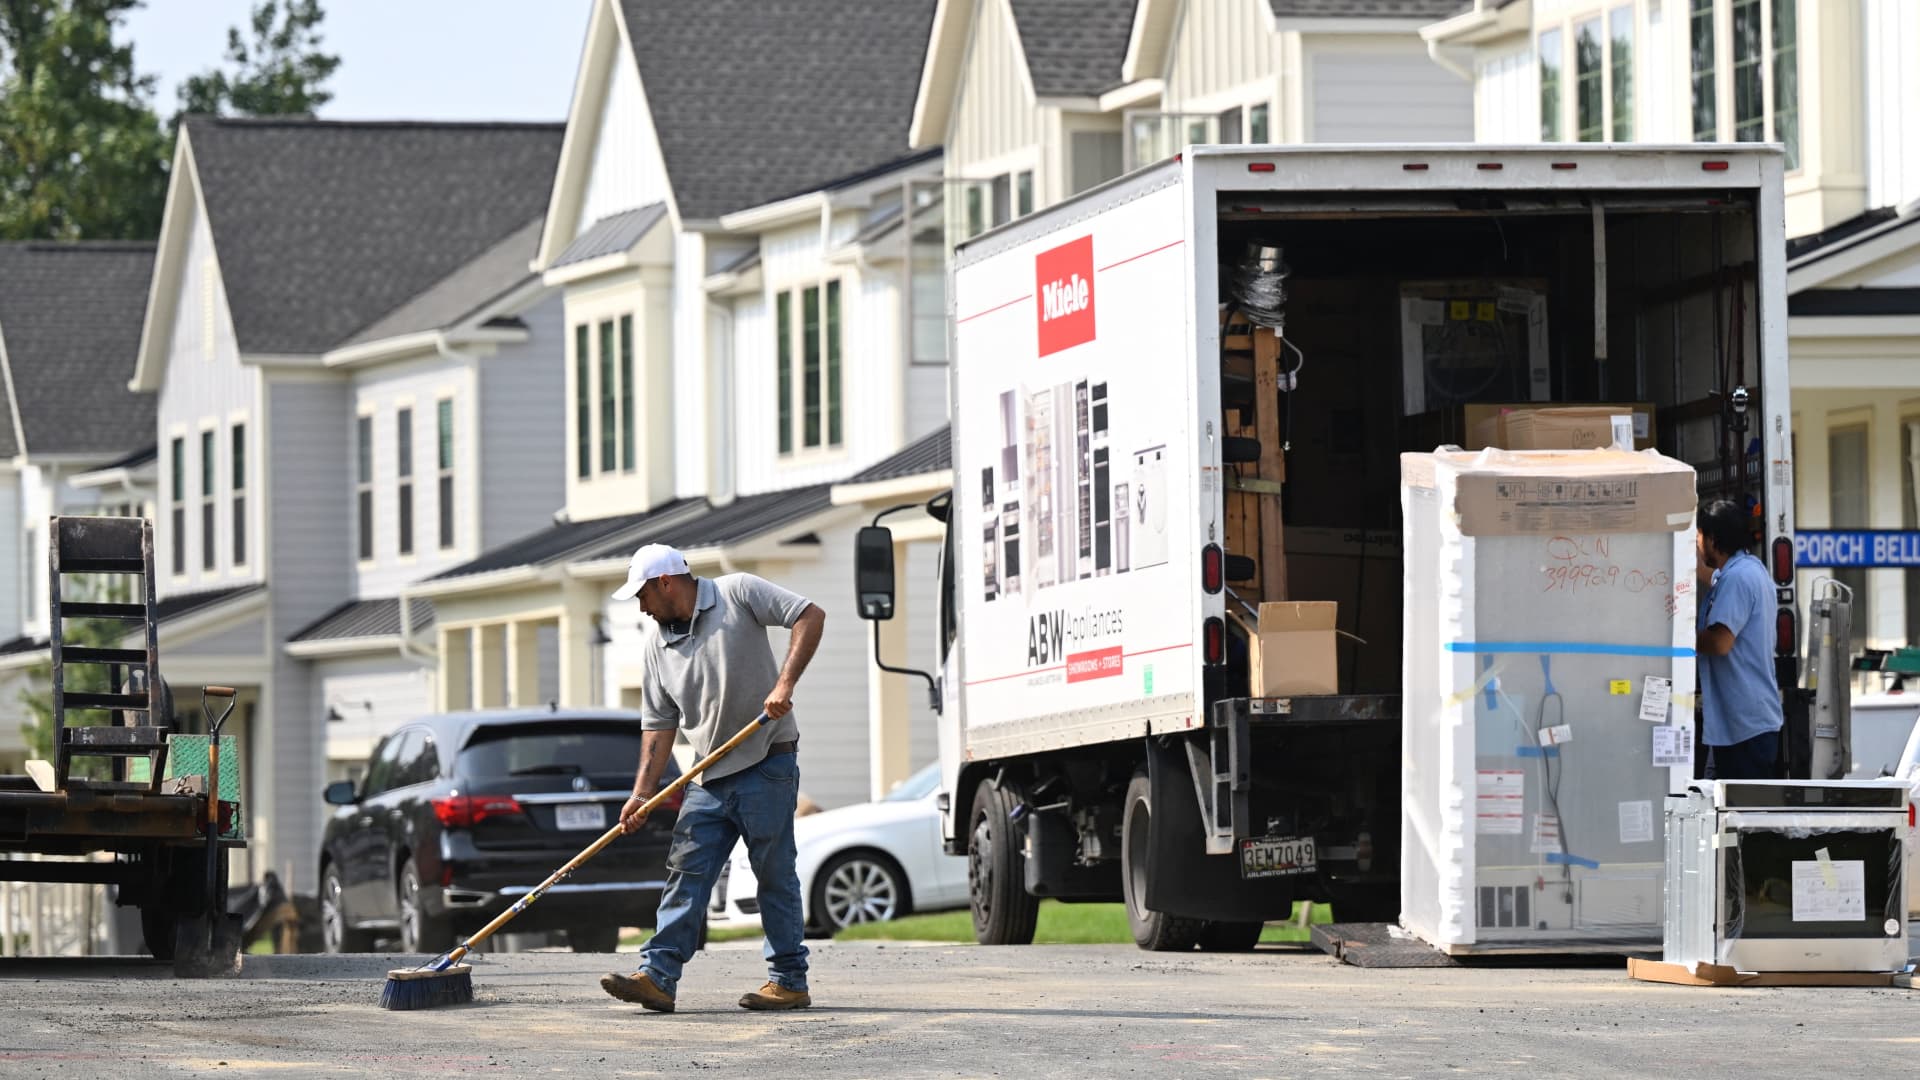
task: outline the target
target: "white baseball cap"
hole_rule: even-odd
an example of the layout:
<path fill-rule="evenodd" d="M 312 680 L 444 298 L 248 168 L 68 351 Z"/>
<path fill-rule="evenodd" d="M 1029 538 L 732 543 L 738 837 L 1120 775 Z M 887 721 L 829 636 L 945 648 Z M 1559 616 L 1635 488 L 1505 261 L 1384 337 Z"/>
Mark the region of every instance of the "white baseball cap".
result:
<path fill-rule="evenodd" d="M 647 582 L 659 577 L 677 576 L 689 574 L 688 562 L 680 552 L 664 544 L 649 544 L 638 549 L 631 558 L 626 583 L 612 594 L 612 599 L 625 601 L 634 598 Z"/>

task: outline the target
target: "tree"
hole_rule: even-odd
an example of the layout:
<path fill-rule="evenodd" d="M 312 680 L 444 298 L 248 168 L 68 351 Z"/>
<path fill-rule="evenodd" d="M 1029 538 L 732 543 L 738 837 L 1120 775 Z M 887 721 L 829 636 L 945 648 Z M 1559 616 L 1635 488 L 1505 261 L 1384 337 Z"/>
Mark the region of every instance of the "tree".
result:
<path fill-rule="evenodd" d="M 231 71 L 218 69 L 188 78 L 180 88 L 181 115 L 311 116 L 333 97 L 324 85 L 339 65 L 340 57 L 319 51 L 323 41 L 318 29 L 325 16 L 317 0 L 263 0 L 254 7 L 251 20 L 252 42 L 244 41 L 239 27 L 229 28 L 227 58 Z"/>
<path fill-rule="evenodd" d="M 21 727 L 30 758 L 52 761 L 55 753 L 50 661 L 35 665 L 30 671 L 28 685 L 20 692 L 19 700 L 31 718 Z M 126 635 L 124 627 L 110 620 L 69 620 L 64 642 L 68 647 L 120 648 Z M 106 667 L 95 664 L 69 664 L 65 667 L 67 692 L 100 693 L 119 689 L 110 686 Z M 102 780 L 110 775 L 111 761 L 97 757 L 83 757 L 72 760 L 71 775 Z M 106 713 L 69 713 L 68 722 L 89 725 L 109 723 Z"/>
<path fill-rule="evenodd" d="M 0 0 L 0 239 L 150 238 L 158 232 L 165 192 L 169 141 L 149 103 L 155 80 L 136 73 L 131 46 L 115 41 L 123 17 L 141 0 Z"/>

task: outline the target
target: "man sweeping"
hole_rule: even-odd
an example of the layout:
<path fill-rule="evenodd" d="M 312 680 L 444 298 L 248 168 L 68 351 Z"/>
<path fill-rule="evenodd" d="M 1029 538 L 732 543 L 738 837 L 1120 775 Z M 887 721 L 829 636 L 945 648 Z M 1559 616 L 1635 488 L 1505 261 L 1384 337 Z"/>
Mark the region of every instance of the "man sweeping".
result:
<path fill-rule="evenodd" d="M 677 730 L 684 727 L 697 755 L 704 757 L 765 712 L 769 721 L 686 789 L 667 864 L 668 878 L 652 936 L 633 975 L 607 974 L 600 983 L 610 995 L 654 1011 L 672 1013 L 682 968 L 696 949 L 712 886 L 737 842 L 744 839 L 756 878 L 770 973 L 768 983 L 738 1000 L 743 1009 L 793 1010 L 811 1005 L 793 829 L 799 778 L 797 760 L 798 728 L 792 712 L 793 691 L 821 639 L 826 615 L 810 601 L 751 574 L 734 574 L 715 579 L 695 578 L 680 552 L 656 543 L 636 551 L 616 600 L 636 598 L 651 627 L 644 642 L 643 742 L 633 794 L 622 810 L 622 825 L 631 834 L 646 820 L 640 809 L 658 790 Z M 766 630 L 776 625 L 792 630 L 785 665 L 776 669 Z"/>

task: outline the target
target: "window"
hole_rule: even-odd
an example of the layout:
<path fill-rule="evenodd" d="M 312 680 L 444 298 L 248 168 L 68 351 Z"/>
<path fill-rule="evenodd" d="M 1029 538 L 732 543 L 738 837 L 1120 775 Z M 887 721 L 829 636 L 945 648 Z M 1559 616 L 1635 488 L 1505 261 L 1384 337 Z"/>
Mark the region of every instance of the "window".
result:
<path fill-rule="evenodd" d="M 1077 194 L 1122 175 L 1124 168 L 1122 135 L 1117 132 L 1073 132 L 1070 137 L 1071 157 L 1070 168 L 1071 194 Z"/>
<path fill-rule="evenodd" d="M 1541 34 L 1539 38 L 1540 129 L 1542 142 L 1555 142 L 1561 139 L 1561 108 L 1563 62 L 1560 31 L 1556 29 Z"/>
<path fill-rule="evenodd" d="M 600 467 L 603 472 L 612 472 L 617 466 L 618 419 L 617 414 L 617 386 L 614 347 L 614 324 L 612 320 L 604 320 L 599 323 L 600 425 Z"/>
<path fill-rule="evenodd" d="M 451 399 L 441 399 L 437 404 L 437 467 L 438 489 L 437 494 L 438 540 L 440 548 L 449 549 L 455 546 L 454 448 L 453 439 L 453 403 Z"/>
<path fill-rule="evenodd" d="M 991 224 L 996 227 L 1006 224 L 1012 217 L 1011 181 L 1011 173 L 993 178 L 990 182 Z"/>
<path fill-rule="evenodd" d="M 186 570 L 187 538 L 186 540 L 184 438 L 174 437 L 170 444 L 170 465 L 171 477 L 169 497 L 171 513 L 172 571 L 176 575 L 184 575 Z"/>
<path fill-rule="evenodd" d="M 1269 131 L 1269 106 L 1265 104 L 1257 104 L 1248 108 L 1248 142 L 1254 144 L 1266 144 L 1270 142 Z"/>
<path fill-rule="evenodd" d="M 390 736 L 380 744 L 369 766 L 364 786 L 360 794 L 363 800 L 402 785 L 403 764 L 411 760 L 420 745 L 421 733 L 416 729 L 409 729 Z"/>
<path fill-rule="evenodd" d="M 358 544 L 358 558 L 363 561 L 370 560 L 374 557 L 373 443 L 373 416 L 362 415 L 357 418 L 356 433 L 356 493 Z"/>
<path fill-rule="evenodd" d="M 1633 101 L 1633 28 L 1634 10 L 1632 5 L 1613 9 L 1609 16 L 1610 56 L 1609 60 L 1610 94 L 1612 111 L 1610 137 L 1614 142 L 1625 142 L 1633 140 L 1634 124 Z"/>
<path fill-rule="evenodd" d="M 584 480 L 591 475 L 591 423 L 592 419 L 589 344 L 589 328 L 585 323 L 575 326 L 575 360 L 576 406 L 575 411 L 576 437 L 577 477 Z"/>
<path fill-rule="evenodd" d="M 1740 142 L 1759 142 L 1765 138 L 1765 122 L 1763 76 L 1762 25 L 1760 0 L 1733 0 L 1732 17 L 1734 116 L 1734 139 Z"/>
<path fill-rule="evenodd" d="M 217 567 L 214 495 L 216 470 L 216 433 L 210 429 L 201 431 L 200 460 L 202 477 L 201 494 L 201 541 L 203 570 L 212 571 Z"/>
<path fill-rule="evenodd" d="M 624 471 L 631 472 L 636 469 L 636 458 L 634 402 L 634 361 L 633 320 L 631 315 L 621 315 L 619 322 L 619 359 L 621 466 Z"/>
<path fill-rule="evenodd" d="M 1690 33 L 1690 60 L 1693 139 L 1697 142 L 1711 142 L 1717 139 L 1716 43 L 1714 13 L 1714 0 L 1691 0 Z"/>
<path fill-rule="evenodd" d="M 396 410 L 398 552 L 402 555 L 411 555 L 414 550 L 414 511 L 413 411 L 409 406 Z"/>
<path fill-rule="evenodd" d="M 40 611 L 45 610 L 51 620 L 51 611 L 43 588 L 51 575 L 50 559 L 39 548 L 39 529 L 30 526 L 24 531 L 25 554 L 25 569 L 27 604 L 26 618 L 30 620 L 37 619 Z M 50 628 L 49 634 L 60 632 L 60 628 Z"/>
<path fill-rule="evenodd" d="M 1855 529 L 1870 527 L 1868 456 L 1869 442 L 1868 430 L 1864 425 L 1832 429 L 1829 433 L 1829 493 L 1830 527 L 1836 529 Z M 1867 571 L 1859 568 L 1829 570 L 1830 575 L 1853 591 L 1852 625 L 1855 629 L 1855 640 L 1864 643 L 1868 638 L 1872 624 L 1868 611 Z"/>
<path fill-rule="evenodd" d="M 781 293 L 776 296 L 780 453 L 840 446 L 843 440 L 842 285 L 836 281 Z"/>
<path fill-rule="evenodd" d="M 966 192 L 967 237 L 975 236 L 985 231 L 986 225 L 984 205 L 985 193 L 979 185 L 970 185 Z"/>
<path fill-rule="evenodd" d="M 436 744 L 430 734 L 412 736 L 403 752 L 404 756 L 396 767 L 394 787 L 402 787 L 428 783 L 438 778 L 439 768 Z"/>
<path fill-rule="evenodd" d="M 1787 171 L 1800 169 L 1799 148 L 1797 18 L 1797 3 L 1793 0 L 1774 0 L 1772 8 L 1772 77 L 1773 139 L 1784 144 Z"/>
<path fill-rule="evenodd" d="M 235 566 L 243 566 L 247 561 L 247 545 L 246 510 L 247 506 L 246 427 L 244 423 L 235 423 L 230 430 L 231 448 L 231 515 L 232 561 Z"/>
<path fill-rule="evenodd" d="M 1599 19 L 1595 18 L 1577 24 L 1574 29 L 1576 72 L 1575 94 L 1576 114 L 1576 139 L 1583 142 L 1595 142 L 1603 140 L 1606 130 L 1604 120 L 1604 70 Z"/>
<path fill-rule="evenodd" d="M 1024 170 L 1015 174 L 1015 208 L 1016 216 L 1023 217 L 1032 213 L 1034 209 L 1033 188 L 1033 170 Z"/>
<path fill-rule="evenodd" d="M 1218 117 L 1218 142 L 1222 144 L 1237 144 L 1241 142 L 1241 126 L 1242 110 L 1238 106 L 1222 111 Z"/>

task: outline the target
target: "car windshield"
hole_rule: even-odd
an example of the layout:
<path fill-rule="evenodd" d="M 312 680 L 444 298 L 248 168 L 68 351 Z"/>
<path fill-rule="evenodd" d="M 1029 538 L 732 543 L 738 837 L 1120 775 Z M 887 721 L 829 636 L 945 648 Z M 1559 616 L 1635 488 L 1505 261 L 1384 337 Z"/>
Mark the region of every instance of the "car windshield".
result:
<path fill-rule="evenodd" d="M 914 801 L 925 797 L 937 789 L 940 777 L 938 762 L 923 768 L 898 785 L 884 797 L 883 801 Z"/>
<path fill-rule="evenodd" d="M 620 773 L 631 775 L 637 766 L 642 734 L 637 725 L 546 724 L 532 726 L 492 728 L 478 730 L 460 754 L 460 772 L 469 777 L 601 775 Z"/>

